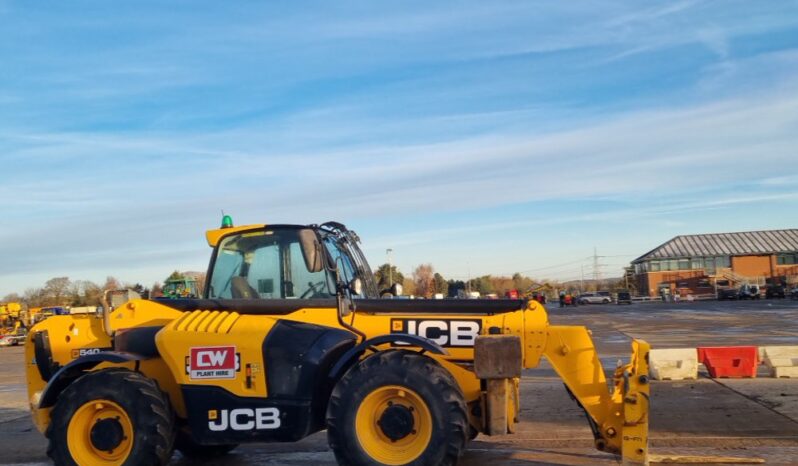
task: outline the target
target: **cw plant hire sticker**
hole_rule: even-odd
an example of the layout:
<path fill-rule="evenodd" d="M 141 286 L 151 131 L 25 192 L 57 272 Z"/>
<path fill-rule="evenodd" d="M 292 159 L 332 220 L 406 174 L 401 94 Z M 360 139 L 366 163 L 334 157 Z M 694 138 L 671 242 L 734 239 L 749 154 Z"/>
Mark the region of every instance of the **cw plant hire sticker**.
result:
<path fill-rule="evenodd" d="M 190 354 L 186 359 L 186 371 L 190 379 L 233 379 L 240 370 L 240 355 L 236 350 L 236 346 L 217 346 L 213 347 L 196 347 L 190 348 Z"/>

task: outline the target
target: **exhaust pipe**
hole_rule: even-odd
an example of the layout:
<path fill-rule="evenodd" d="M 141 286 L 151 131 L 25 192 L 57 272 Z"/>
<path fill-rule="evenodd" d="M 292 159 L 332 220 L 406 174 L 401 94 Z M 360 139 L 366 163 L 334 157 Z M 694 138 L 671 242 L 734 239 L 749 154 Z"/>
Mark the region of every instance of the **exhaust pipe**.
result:
<path fill-rule="evenodd" d="M 101 301 L 103 309 L 102 313 L 103 315 L 103 328 L 105 332 L 109 337 L 113 337 L 113 331 L 110 324 L 110 311 L 111 313 L 110 303 L 108 299 L 108 294 L 112 292 L 112 290 L 105 290 L 102 295 Z"/>

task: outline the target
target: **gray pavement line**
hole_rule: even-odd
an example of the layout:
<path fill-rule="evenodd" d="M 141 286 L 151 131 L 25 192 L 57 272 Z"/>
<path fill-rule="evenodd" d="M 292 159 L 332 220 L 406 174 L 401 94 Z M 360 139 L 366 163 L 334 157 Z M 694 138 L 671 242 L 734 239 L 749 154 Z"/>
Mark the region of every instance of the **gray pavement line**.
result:
<path fill-rule="evenodd" d="M 13 418 L 0 421 L 0 424 L 3 424 L 15 421 L 26 418 L 30 416 L 30 414 L 24 414 L 26 415 L 21 415 L 18 417 Z"/>
<path fill-rule="evenodd" d="M 798 420 L 794 419 L 791 417 L 773 408 L 751 396 L 748 395 L 725 384 L 721 382 L 715 378 L 708 377 L 708 379 L 721 386 L 759 405 L 764 407 L 770 411 L 778 415 L 783 417 L 796 424 L 798 424 Z"/>

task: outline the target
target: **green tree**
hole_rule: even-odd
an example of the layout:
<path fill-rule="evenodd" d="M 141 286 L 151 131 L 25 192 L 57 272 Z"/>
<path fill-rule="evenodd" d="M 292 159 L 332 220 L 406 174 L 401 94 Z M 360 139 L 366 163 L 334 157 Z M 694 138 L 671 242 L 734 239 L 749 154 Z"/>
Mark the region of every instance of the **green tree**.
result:
<path fill-rule="evenodd" d="M 379 290 L 384 290 L 390 288 L 393 283 L 404 284 L 405 278 L 403 274 L 398 270 L 396 266 L 391 266 L 386 263 L 378 267 L 374 274 Z"/>
<path fill-rule="evenodd" d="M 490 275 L 486 275 L 470 280 L 470 291 L 477 291 L 482 295 L 489 294 L 494 292 L 492 281 Z"/>
<path fill-rule="evenodd" d="M 439 293 L 444 296 L 448 296 L 449 290 L 449 284 L 440 273 L 435 273 L 433 277 L 434 283 L 434 287 L 435 293 Z"/>

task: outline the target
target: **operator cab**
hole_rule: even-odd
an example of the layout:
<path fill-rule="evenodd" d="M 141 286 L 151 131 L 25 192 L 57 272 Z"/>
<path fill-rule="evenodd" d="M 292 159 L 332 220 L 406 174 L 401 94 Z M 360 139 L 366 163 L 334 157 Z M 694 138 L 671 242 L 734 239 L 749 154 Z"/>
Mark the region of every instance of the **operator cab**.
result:
<path fill-rule="evenodd" d="M 205 294 L 206 299 L 290 300 L 299 299 L 331 299 L 336 297 L 336 285 L 359 278 L 363 286 L 361 292 L 352 298 L 377 298 L 378 294 L 371 270 L 357 244 L 359 240 L 356 235 L 341 224 L 330 222 L 320 226 L 278 225 L 247 228 L 230 228 L 230 232 L 219 236 L 211 261 Z"/>

